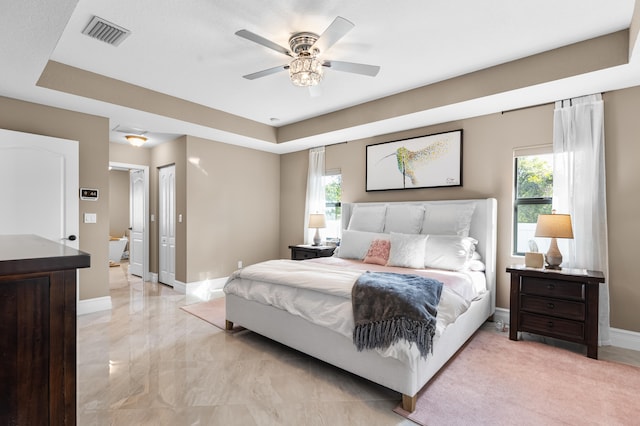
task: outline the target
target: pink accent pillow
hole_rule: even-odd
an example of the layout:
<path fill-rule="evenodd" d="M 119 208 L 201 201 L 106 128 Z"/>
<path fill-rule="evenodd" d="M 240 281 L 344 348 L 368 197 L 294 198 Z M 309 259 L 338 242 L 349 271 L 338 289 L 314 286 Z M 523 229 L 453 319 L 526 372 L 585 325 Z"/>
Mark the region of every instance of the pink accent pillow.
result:
<path fill-rule="evenodd" d="M 376 239 L 372 241 L 372 242 L 366 255 L 364 259 L 364 263 L 377 264 L 382 265 L 386 265 L 388 261 L 390 250 L 391 245 L 390 240 Z"/>

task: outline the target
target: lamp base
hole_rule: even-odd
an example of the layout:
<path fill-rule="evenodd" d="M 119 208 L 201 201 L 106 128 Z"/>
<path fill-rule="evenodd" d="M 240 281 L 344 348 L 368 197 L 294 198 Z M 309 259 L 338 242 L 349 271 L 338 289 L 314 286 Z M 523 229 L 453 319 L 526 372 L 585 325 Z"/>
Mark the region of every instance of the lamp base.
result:
<path fill-rule="evenodd" d="M 553 265 L 547 264 L 546 266 L 545 264 L 545 269 L 556 270 L 562 270 L 562 267 L 558 265 Z"/>
<path fill-rule="evenodd" d="M 549 250 L 545 256 L 546 265 L 545 266 L 546 269 L 561 270 L 561 265 L 563 258 L 561 253 L 557 245 L 557 241 L 555 237 L 551 239 Z"/>
<path fill-rule="evenodd" d="M 320 229 L 316 228 L 316 232 L 314 236 L 313 243 L 312 245 L 315 246 L 319 246 L 321 242 L 320 233 L 319 235 L 319 230 Z"/>

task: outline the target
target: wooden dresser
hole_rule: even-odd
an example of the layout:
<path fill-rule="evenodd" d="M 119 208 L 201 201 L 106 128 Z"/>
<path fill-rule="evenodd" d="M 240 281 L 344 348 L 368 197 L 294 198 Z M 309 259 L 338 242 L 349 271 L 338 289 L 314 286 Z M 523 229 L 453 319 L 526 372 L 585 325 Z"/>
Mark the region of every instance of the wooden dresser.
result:
<path fill-rule="evenodd" d="M 597 359 L 598 343 L 598 318 L 599 284 L 604 282 L 604 274 L 599 271 L 568 269 L 558 270 L 527 268 L 522 265 L 515 265 L 506 269 L 511 275 L 510 310 L 510 340 L 517 340 L 519 330 L 587 345 L 587 357 Z"/>
<path fill-rule="evenodd" d="M 76 425 L 76 269 L 90 267 L 90 255 L 39 237 L 24 235 L 0 235 L 0 425 Z"/>

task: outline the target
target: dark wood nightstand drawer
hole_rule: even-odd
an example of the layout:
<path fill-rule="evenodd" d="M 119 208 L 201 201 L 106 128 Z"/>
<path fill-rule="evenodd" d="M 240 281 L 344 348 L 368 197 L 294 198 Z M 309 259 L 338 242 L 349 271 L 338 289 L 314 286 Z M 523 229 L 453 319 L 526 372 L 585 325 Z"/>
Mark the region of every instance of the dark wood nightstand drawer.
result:
<path fill-rule="evenodd" d="M 546 335 L 552 337 L 557 337 L 563 339 L 569 339 L 579 341 L 585 340 L 585 327 L 584 322 L 574 321 L 522 312 L 520 314 L 520 322 L 519 326 L 520 330 Z"/>
<path fill-rule="evenodd" d="M 522 294 L 520 302 L 520 309 L 530 312 L 562 318 L 580 321 L 585 321 L 585 304 L 582 302 L 578 302 L 532 296 Z"/>
<path fill-rule="evenodd" d="M 316 258 L 318 257 L 317 253 L 312 252 L 303 250 L 296 250 L 292 251 L 292 260 L 303 260 L 307 259 Z"/>
<path fill-rule="evenodd" d="M 521 283 L 521 293 L 557 298 L 572 299 L 574 300 L 585 301 L 585 291 L 584 284 L 574 282 L 523 276 Z"/>

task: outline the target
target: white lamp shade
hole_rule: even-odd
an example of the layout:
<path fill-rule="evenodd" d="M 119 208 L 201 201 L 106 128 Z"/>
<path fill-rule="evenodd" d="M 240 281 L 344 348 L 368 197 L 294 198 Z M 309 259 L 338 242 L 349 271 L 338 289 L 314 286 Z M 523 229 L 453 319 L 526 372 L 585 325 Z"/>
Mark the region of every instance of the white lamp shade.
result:
<path fill-rule="evenodd" d="M 573 237 L 571 218 L 569 214 L 542 214 L 538 216 L 535 234 L 536 237 L 561 238 L 565 238 L 572 239 Z"/>
<path fill-rule="evenodd" d="M 310 214 L 309 221 L 309 228 L 325 228 L 326 226 L 325 214 Z"/>

